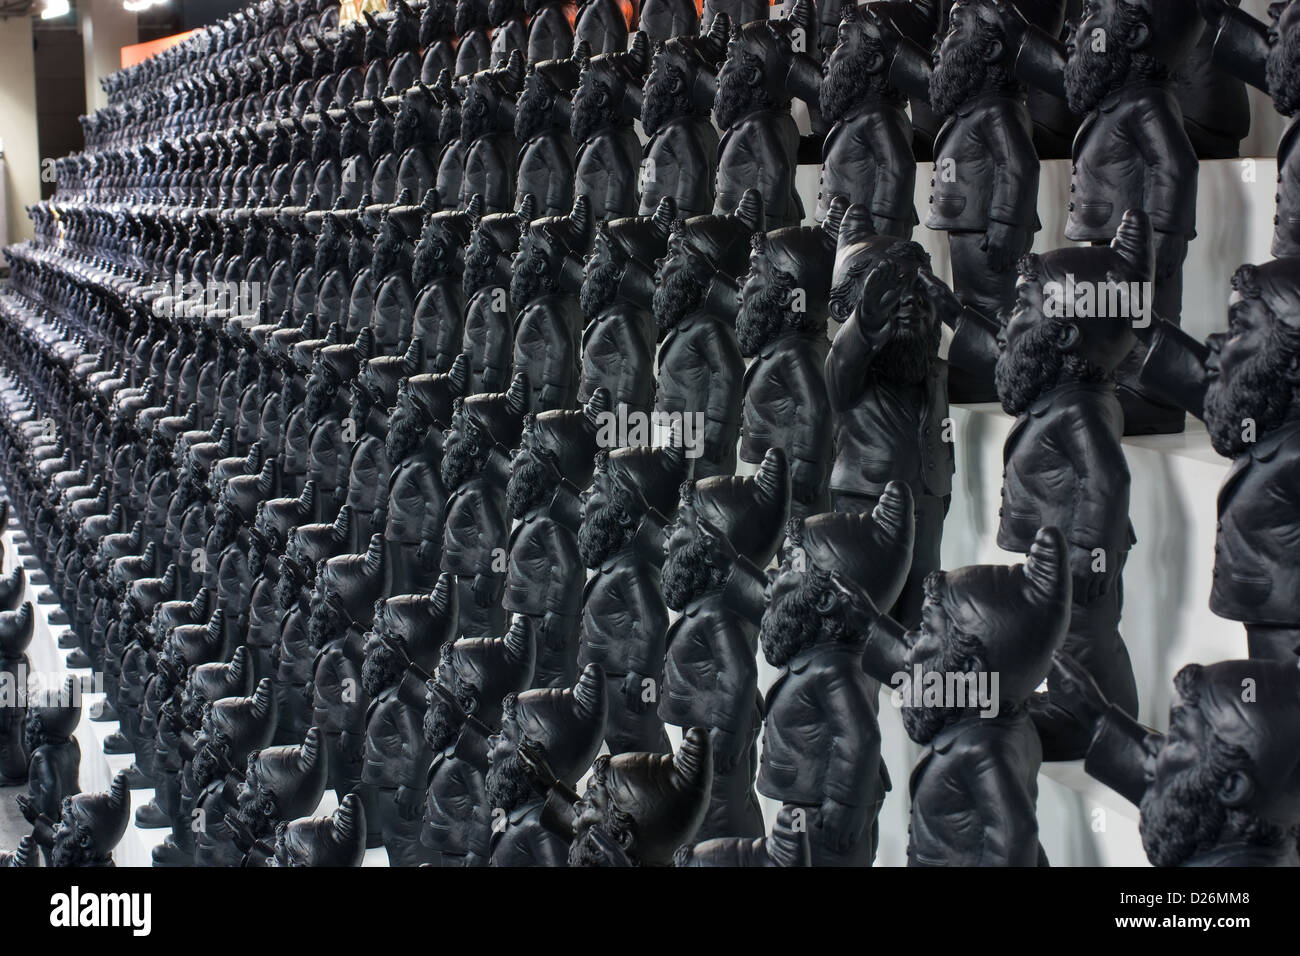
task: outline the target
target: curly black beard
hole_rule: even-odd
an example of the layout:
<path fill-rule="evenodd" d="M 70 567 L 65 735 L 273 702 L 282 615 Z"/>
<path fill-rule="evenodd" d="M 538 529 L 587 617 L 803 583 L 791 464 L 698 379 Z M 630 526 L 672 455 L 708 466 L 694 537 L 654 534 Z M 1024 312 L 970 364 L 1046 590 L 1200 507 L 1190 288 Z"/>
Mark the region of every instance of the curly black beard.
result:
<path fill-rule="evenodd" d="M 626 269 L 625 262 L 604 262 L 594 267 L 581 286 L 579 297 L 580 305 L 585 316 L 589 319 L 595 318 L 606 309 L 614 304 L 617 297 L 617 290 Z"/>
<path fill-rule="evenodd" d="M 580 526 L 578 534 L 579 552 L 585 566 L 590 569 L 598 568 L 604 561 L 624 548 L 632 540 L 634 529 L 628 519 L 628 512 L 617 503 L 611 502 L 587 513 Z"/>
<path fill-rule="evenodd" d="M 200 791 L 210 783 L 217 779 L 219 774 L 222 763 L 218 755 L 218 745 L 209 742 L 199 749 L 195 755 L 191 765 L 193 778 L 196 789 Z M 225 754 L 227 761 L 230 755 Z"/>
<path fill-rule="evenodd" d="M 788 289 L 783 281 L 778 280 L 744 303 L 736 318 L 736 331 L 738 343 L 744 356 L 749 357 L 756 356 L 763 347 L 783 333 L 798 320 L 798 316 L 788 312 L 783 300 Z"/>
<path fill-rule="evenodd" d="M 1218 789 L 1229 772 L 1237 770 L 1253 776 L 1254 769 L 1244 751 L 1227 745 L 1217 737 L 1210 736 L 1208 750 L 1200 766 L 1183 771 L 1166 784 L 1162 792 L 1147 788 L 1140 804 L 1139 830 L 1149 861 L 1156 867 L 1182 866 L 1194 856 L 1227 842 L 1241 842 L 1255 847 L 1281 846 L 1288 840 L 1294 844 L 1298 834 L 1295 828 L 1288 832 L 1246 811 L 1224 806 L 1217 797 Z"/>
<path fill-rule="evenodd" d="M 386 452 L 390 463 L 394 466 L 403 461 L 422 443 L 427 429 L 413 414 L 400 410 L 390 419 L 388 434 L 385 441 Z"/>
<path fill-rule="evenodd" d="M 368 128 L 360 126 L 348 120 L 345 124 L 340 134 L 340 155 L 346 159 L 368 151 L 369 147 L 368 138 Z"/>
<path fill-rule="evenodd" d="M 326 383 L 314 377 L 308 382 L 305 399 L 305 414 L 308 421 L 314 424 L 322 421 L 332 405 L 334 401 L 336 390 Z"/>
<path fill-rule="evenodd" d="M 795 589 L 781 595 L 769 604 L 760 622 L 759 639 L 765 658 L 771 666 L 779 668 L 784 666 L 800 651 L 815 644 L 851 640 L 852 635 L 840 611 L 825 616 L 817 609 L 823 597 L 830 588 L 829 578 L 808 573 Z"/>
<path fill-rule="evenodd" d="M 445 39 L 453 27 L 453 21 L 452 4 L 443 0 L 431 0 L 421 12 L 420 29 L 420 46 L 427 47 L 441 39 Z"/>
<path fill-rule="evenodd" d="M 460 139 L 466 143 L 471 143 L 483 135 L 493 132 L 494 111 L 488 94 L 476 86 L 471 87 L 461 107 Z"/>
<path fill-rule="evenodd" d="M 1256 439 L 1275 430 L 1284 424 L 1296 402 L 1295 390 L 1284 386 L 1292 353 L 1279 340 L 1275 334 L 1270 334 L 1269 345 L 1247 361 L 1241 362 L 1234 370 L 1230 381 L 1220 377 L 1213 380 L 1207 390 L 1204 403 L 1204 419 L 1215 451 L 1222 456 L 1234 458 L 1247 453 L 1252 446 L 1244 437 L 1245 421 L 1253 421 Z"/>
<path fill-rule="evenodd" d="M 380 119 L 371 123 L 368 130 L 367 151 L 371 159 L 377 161 L 391 150 L 394 142 L 394 128 L 391 121 Z"/>
<path fill-rule="evenodd" d="M 689 314 L 696 310 L 702 301 L 706 292 L 706 285 L 704 281 L 693 274 L 682 270 L 676 270 L 668 279 L 657 282 L 652 303 L 653 311 L 657 326 L 662 333 L 670 330 Z"/>
<path fill-rule="evenodd" d="M 634 832 L 634 821 L 630 816 L 619 810 L 611 804 L 607 804 L 603 809 L 601 822 L 590 827 L 572 842 L 569 850 L 568 863 L 570 867 L 594 868 L 607 866 L 611 863 L 591 835 L 593 831 L 599 828 L 606 836 L 609 843 L 616 845 L 620 844 L 619 836 L 624 833 Z"/>
<path fill-rule="evenodd" d="M 465 250 L 465 260 L 462 276 L 462 288 L 467 300 L 481 290 L 494 282 L 495 273 L 496 253 L 491 246 L 491 242 L 476 232 L 471 238 Z"/>
<path fill-rule="evenodd" d="M 938 660 L 930 659 L 909 660 L 908 681 L 901 689 L 905 700 L 911 700 L 911 665 L 920 663 L 923 674 L 937 671 L 941 674 L 963 674 L 987 671 L 982 647 L 977 638 L 957 632 L 945 641 Z M 901 708 L 901 716 L 909 738 L 921 745 L 928 744 L 940 731 L 963 718 L 980 712 L 978 705 L 960 708 L 951 706 L 919 706 L 907 704 Z"/>
<path fill-rule="evenodd" d="M 866 103 L 880 100 L 889 88 L 884 75 L 871 73 L 867 68 L 872 56 L 884 50 L 866 45 L 853 56 L 833 58 L 828 64 L 828 69 L 820 85 L 820 101 L 822 113 L 826 120 L 833 123 L 845 117 L 856 108 Z"/>
<path fill-rule="evenodd" d="M 614 107 L 602 104 L 595 96 L 580 87 L 574 94 L 572 106 L 571 132 L 575 140 L 580 144 L 584 142 L 601 129 L 616 125 L 620 118 L 618 110 Z"/>
<path fill-rule="evenodd" d="M 447 702 L 439 697 L 435 696 L 425 712 L 422 725 L 424 738 L 434 754 L 444 751 L 459 734 L 464 723 L 463 717 Z"/>
<path fill-rule="evenodd" d="M 506 491 L 506 502 L 510 515 L 515 518 L 523 518 L 526 514 L 549 498 L 555 492 L 555 484 L 549 480 L 549 472 L 532 454 L 525 454 L 516 460 L 512 468 Z"/>
<path fill-rule="evenodd" d="M 216 515 L 212 531 L 212 540 L 215 550 L 218 554 L 235 541 L 236 536 L 241 524 L 238 514 L 226 505 L 219 505 L 216 511 Z"/>
<path fill-rule="evenodd" d="M 266 562 L 268 555 L 268 545 L 262 543 L 262 539 L 255 536 L 250 536 L 248 550 L 248 567 L 250 576 L 256 581 L 263 573 L 266 567 Z"/>
<path fill-rule="evenodd" d="M 441 476 L 445 487 L 449 493 L 471 479 L 479 475 L 487 460 L 487 452 L 476 439 L 464 437 L 447 441 L 444 451 L 441 467 Z"/>
<path fill-rule="evenodd" d="M 313 164 L 320 165 L 330 161 L 337 155 L 337 144 L 335 136 L 326 131 L 324 124 L 318 127 L 312 142 L 312 153 L 311 157 Z"/>
<path fill-rule="evenodd" d="M 689 115 L 694 109 L 684 81 L 682 90 L 673 90 L 674 80 L 684 80 L 679 70 L 671 67 L 662 72 L 652 72 L 644 87 L 642 114 L 642 126 L 647 136 L 652 137 L 671 120 Z"/>
<path fill-rule="evenodd" d="M 963 104 L 986 89 L 990 79 L 991 67 L 983 60 L 990 28 L 986 27 L 982 42 L 963 44 L 945 51 L 935 66 L 930 79 L 929 94 L 931 107 L 941 117 L 950 116 Z"/>
<path fill-rule="evenodd" d="M 1063 383 L 1073 381 L 1097 383 L 1110 377 L 1102 370 L 1078 355 L 1061 352 L 1056 346 L 1054 320 L 1041 321 L 1024 334 L 1014 347 L 1007 347 L 1000 356 L 995 370 L 995 383 L 1002 407 L 1009 415 L 1020 416 L 1041 395 Z"/>
<path fill-rule="evenodd" d="M 252 834 L 256 838 L 266 837 L 272 834 L 279 819 L 279 810 L 273 796 L 259 791 L 251 800 L 240 801 L 234 815 Z"/>
<path fill-rule="evenodd" d="M 557 289 L 547 250 L 539 241 L 522 245 L 518 256 L 515 261 L 510 284 L 510 300 L 516 309 L 521 311 L 536 299 L 544 295 L 554 294 Z"/>
<path fill-rule="evenodd" d="M 715 121 L 722 130 L 729 129 L 738 120 L 750 113 L 771 106 L 766 92 L 761 86 L 750 86 L 747 80 L 745 68 L 725 68 L 720 71 L 718 78 L 718 85 L 713 112 Z M 745 60 L 754 60 L 745 53 Z"/>
<path fill-rule="evenodd" d="M 301 586 L 295 574 L 282 564 L 281 575 L 275 586 L 275 598 L 277 606 L 283 611 L 289 611 L 299 604 L 301 596 Z"/>
<path fill-rule="evenodd" d="M 1281 33 L 1277 43 L 1271 47 L 1266 64 L 1267 86 L 1276 108 L 1283 116 L 1292 117 L 1300 107 L 1300 30 Z"/>
<path fill-rule="evenodd" d="M 404 660 L 392 649 L 380 642 L 365 656 L 362 666 L 361 680 L 362 686 L 368 696 L 373 699 L 381 692 L 397 683 L 406 668 Z"/>
<path fill-rule="evenodd" d="M 540 81 L 527 83 L 517 100 L 515 115 L 514 131 L 517 142 L 521 145 L 528 143 L 533 137 L 553 126 L 553 113 L 551 97 L 542 87 Z"/>
<path fill-rule="evenodd" d="M 432 237 L 427 241 L 421 241 L 416 245 L 412 271 L 413 286 L 418 290 L 423 288 L 434 280 L 447 274 L 452 257 L 450 253 L 450 247 L 444 235 L 439 234 Z"/>
<path fill-rule="evenodd" d="M 317 243 L 314 266 L 318 276 L 324 277 L 337 263 L 346 261 L 346 255 L 343 242 L 340 233 L 332 228 L 324 229 Z"/>
<path fill-rule="evenodd" d="M 55 835 L 50 851 L 50 866 L 60 868 L 93 866 L 102 861 L 97 860 L 88 849 L 81 846 L 75 828 L 65 825 L 59 828 Z"/>
<path fill-rule="evenodd" d="M 369 259 L 372 253 L 372 249 L 368 242 L 360 241 L 354 239 L 349 246 L 348 257 L 348 270 L 354 277 L 370 265 Z"/>
<path fill-rule="evenodd" d="M 1121 87 L 1127 81 L 1134 64 L 1134 54 L 1120 38 L 1112 38 L 1105 52 L 1095 52 L 1086 38 L 1077 39 L 1076 53 L 1067 60 L 1064 73 L 1067 102 L 1072 112 L 1082 115 L 1090 112 L 1108 95 Z"/>
<path fill-rule="evenodd" d="M 459 138 L 461 126 L 461 113 L 459 105 L 449 103 L 444 109 L 439 123 L 438 138 L 439 143 L 445 144 Z"/>
<path fill-rule="evenodd" d="M 383 233 L 379 240 L 373 247 L 371 257 L 371 274 L 375 279 L 376 283 L 394 273 L 397 267 L 404 244 L 402 239 L 394 232 Z"/>
<path fill-rule="evenodd" d="M 456 34 L 462 36 L 471 30 L 483 28 L 487 26 L 485 18 L 486 10 L 478 0 L 458 0 L 455 7 L 454 28 Z"/>
<path fill-rule="evenodd" d="M 704 594 L 721 588 L 725 582 L 725 574 L 711 562 L 709 547 L 702 538 L 696 537 L 685 546 L 670 550 L 665 559 L 661 574 L 662 593 L 667 606 L 676 611 L 682 611 L 691 601 Z"/>
<path fill-rule="evenodd" d="M 200 726 L 206 701 L 202 697 L 186 692 L 182 692 L 181 699 L 180 717 L 185 727 L 190 728 L 196 728 Z"/>
<path fill-rule="evenodd" d="M 160 471 L 169 467 L 171 459 L 171 449 L 159 441 L 151 440 L 148 446 L 146 457 L 146 473 L 151 476 L 155 475 Z"/>
<path fill-rule="evenodd" d="M 496 760 L 490 765 L 485 778 L 485 793 L 490 808 L 508 812 L 530 800 L 536 800 L 539 796 L 531 782 L 527 767 L 517 751 L 513 751 L 503 760 Z"/>
<path fill-rule="evenodd" d="M 308 637 L 313 647 L 318 650 L 345 633 L 349 622 L 332 601 L 325 599 L 313 601 L 308 624 Z"/>
<path fill-rule="evenodd" d="M 936 323 L 932 334 L 928 335 L 912 330 L 897 330 L 883 348 L 874 365 L 882 379 L 893 384 L 904 385 L 916 385 L 925 381 L 937 359 L 941 336 L 941 331 Z"/>

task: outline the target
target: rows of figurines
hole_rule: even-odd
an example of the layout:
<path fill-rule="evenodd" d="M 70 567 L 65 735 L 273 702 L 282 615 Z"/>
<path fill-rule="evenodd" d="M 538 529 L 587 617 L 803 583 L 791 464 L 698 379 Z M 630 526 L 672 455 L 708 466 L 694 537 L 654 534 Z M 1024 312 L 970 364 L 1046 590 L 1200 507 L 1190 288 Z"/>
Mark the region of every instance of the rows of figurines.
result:
<path fill-rule="evenodd" d="M 152 788 L 133 825 L 168 830 L 155 865 L 353 865 L 381 845 L 392 865 L 870 865 L 889 783 L 877 722 L 881 685 L 903 675 L 902 723 L 922 752 L 909 777 L 911 865 L 1043 865 L 1035 808 L 1040 764 L 1070 759 L 1139 807 L 1145 852 L 1158 865 L 1296 865 L 1300 823 L 1300 260 L 1300 167 L 1283 139 L 1274 261 L 1236 270 L 1229 330 L 1200 343 L 1179 330 L 1182 262 L 1194 228 L 1197 157 L 1236 155 L 1245 82 L 1267 89 L 1284 115 L 1300 104 L 1300 3 L 1275 3 L 1267 26 L 1220 0 L 913 0 L 796 2 L 777 20 L 762 0 L 586 0 L 402 0 L 341 25 L 336 2 L 308 0 L 253 6 L 105 82 L 111 105 L 84 119 L 86 151 L 59 160 L 56 198 L 32 208 L 36 240 L 5 250 L 13 275 L 0 300 L 0 471 L 27 540 L 19 552 L 63 621 L 69 664 L 103 676 L 108 753 L 135 755 L 108 793 L 79 793 L 78 705 L 56 699 L 0 710 L 0 777 L 30 785 L 20 804 L 35 830 L 5 863 L 107 866 L 130 821 L 129 789 Z M 1123 434 L 1181 431 L 1187 411 L 1206 421 L 1215 450 L 1234 461 L 1220 495 L 1212 611 L 1245 625 L 1248 657 L 1180 669 L 1167 735 L 1138 723 L 1139 692 L 1119 626 L 1131 524 Z M 1024 562 L 940 571 L 940 543 L 955 470 L 948 403 L 996 399 L 1016 420 L 1006 444 L 998 545 Z M 1069 248 L 1032 255 L 1040 158 L 1071 154 Z M 35 618 L 19 567 L 0 579 L 0 672 L 22 667 Z M 913 234 L 916 160 L 935 160 L 929 227 L 948 232 L 955 288 L 938 278 Z M 1111 316 L 1053 308 L 1054 289 L 1147 289 Z M 997 715 L 924 689 L 993 675 Z M 794 171 L 821 156 L 817 214 L 806 218 Z M 313 816 L 327 788 L 340 799 L 332 816 Z M 759 694 L 759 651 L 777 677 Z M 768 831 L 758 795 L 781 806 Z"/>

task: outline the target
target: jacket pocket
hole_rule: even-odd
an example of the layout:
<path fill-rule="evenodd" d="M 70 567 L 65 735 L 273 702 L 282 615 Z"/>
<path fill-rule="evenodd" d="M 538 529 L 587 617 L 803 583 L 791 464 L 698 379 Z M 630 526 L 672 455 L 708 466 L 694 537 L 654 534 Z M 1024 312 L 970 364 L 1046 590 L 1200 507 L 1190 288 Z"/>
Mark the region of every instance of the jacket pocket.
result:
<path fill-rule="evenodd" d="M 937 196 L 933 196 L 933 212 L 935 216 L 946 218 L 954 218 L 960 216 L 965 210 L 967 201 L 965 196 Z"/>
<path fill-rule="evenodd" d="M 1255 575 L 1234 573 L 1230 575 L 1233 587 L 1233 593 L 1237 600 L 1246 605 L 1254 606 L 1265 603 L 1271 594 L 1272 588 L 1272 579 L 1265 575 Z"/>
<path fill-rule="evenodd" d="M 1110 222 L 1113 211 L 1113 203 L 1102 201 L 1078 201 L 1076 205 L 1077 218 L 1082 225 L 1092 227 L 1101 227 L 1106 225 Z"/>

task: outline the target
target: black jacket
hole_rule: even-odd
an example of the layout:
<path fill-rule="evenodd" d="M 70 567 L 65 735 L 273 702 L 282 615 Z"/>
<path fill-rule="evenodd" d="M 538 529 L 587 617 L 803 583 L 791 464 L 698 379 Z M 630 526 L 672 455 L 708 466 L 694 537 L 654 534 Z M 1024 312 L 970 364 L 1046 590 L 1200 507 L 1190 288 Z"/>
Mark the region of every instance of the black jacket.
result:
<path fill-rule="evenodd" d="M 604 128 L 582 143 L 577 150 L 575 164 L 575 195 L 586 195 L 589 201 L 591 221 L 610 220 L 635 215 L 638 209 L 638 182 L 642 149 L 638 136 L 630 124 Z"/>
<path fill-rule="evenodd" d="M 513 358 L 514 373 L 524 372 L 530 389 L 530 412 L 572 408 L 578 392 L 579 378 L 579 342 L 583 317 L 576 295 L 555 294 L 542 296 L 530 303 L 520 311 L 516 327 Z"/>
<path fill-rule="evenodd" d="M 886 219 L 897 222 L 898 235 L 907 234 L 918 221 L 913 201 L 916 175 L 916 161 L 912 152 L 913 131 L 904 106 L 878 102 L 861 107 L 832 126 L 823 145 L 821 183 L 817 215 L 823 219 L 833 196 L 844 196 L 852 204 L 867 204 L 873 218 Z"/>
<path fill-rule="evenodd" d="M 701 312 L 686 317 L 669 331 L 659 348 L 656 367 L 657 390 L 654 409 L 663 412 L 693 413 L 702 411 L 705 415 L 705 458 L 719 462 L 734 452 L 740 429 L 745 364 L 733 330 L 719 319 Z"/>
<path fill-rule="evenodd" d="M 584 587 L 578 660 L 579 671 L 591 663 L 600 664 L 609 679 L 632 673 L 657 679 L 663 666 L 668 613 L 661 594 L 658 568 L 643 559 L 633 549 L 626 549 L 610 558 L 593 573 Z"/>
<path fill-rule="evenodd" d="M 689 115 L 673 119 L 658 129 L 645 146 L 642 170 L 640 215 L 652 215 L 665 195 L 676 201 L 678 216 L 684 219 L 711 213 L 714 205 L 714 172 L 718 164 L 719 138 L 716 130 L 708 116 Z"/>
<path fill-rule="evenodd" d="M 715 214 L 731 214 L 736 210 L 745 191 L 756 187 L 762 195 L 766 226 L 769 230 L 799 224 L 805 213 L 795 184 L 799 131 L 789 111 L 760 110 L 743 118 L 725 132 L 720 142 L 714 208 Z"/>

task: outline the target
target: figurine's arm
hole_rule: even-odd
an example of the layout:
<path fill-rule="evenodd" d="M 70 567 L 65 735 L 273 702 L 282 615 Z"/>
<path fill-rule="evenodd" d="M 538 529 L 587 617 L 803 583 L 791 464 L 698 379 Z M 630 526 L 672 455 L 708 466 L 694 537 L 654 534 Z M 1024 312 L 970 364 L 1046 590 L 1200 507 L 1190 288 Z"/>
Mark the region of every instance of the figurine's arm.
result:
<path fill-rule="evenodd" d="M 806 354 L 801 353 L 789 367 L 790 395 L 800 398 L 791 428 L 793 438 L 789 452 L 790 456 L 792 490 L 800 498 L 807 499 L 815 495 L 825 481 L 830 440 L 831 410 L 822 369 L 816 367 Z"/>
<path fill-rule="evenodd" d="M 873 150 L 876 157 L 876 181 L 871 203 L 871 211 L 876 231 L 882 234 L 903 234 L 915 223 L 914 201 L 916 166 L 912 143 L 905 133 L 910 131 L 910 123 L 905 129 L 892 122 L 880 122 L 873 125 L 883 135 Z"/>
<path fill-rule="evenodd" d="M 554 564 L 546 586 L 545 607 L 548 612 L 567 615 L 578 614 L 581 608 L 581 584 L 585 579 L 585 569 L 578 551 L 576 534 L 552 521 L 547 530 L 549 541 L 548 551 Z M 574 581 L 579 582 L 577 588 L 572 587 Z"/>
<path fill-rule="evenodd" d="M 867 692 L 865 675 L 860 672 L 836 670 L 826 674 L 817 685 L 825 722 L 825 730 L 831 742 L 825 773 L 826 797 L 845 807 L 861 807 L 869 784 L 878 774 L 879 748 L 869 739 L 876 724 L 876 716 Z"/>
<path fill-rule="evenodd" d="M 1131 137 L 1147 166 L 1146 190 L 1144 207 L 1156 233 L 1157 277 L 1162 275 L 1162 264 L 1167 271 L 1167 262 L 1161 262 L 1162 232 L 1180 240 L 1184 248 L 1192 234 L 1197 191 L 1197 173 L 1199 164 L 1180 119 L 1172 110 L 1166 108 L 1162 97 L 1142 101 L 1141 107 L 1128 115 L 1128 127 Z M 1174 265 L 1183 261 L 1180 255 Z"/>
<path fill-rule="evenodd" d="M 756 659 L 745 635 L 735 621 L 731 619 L 721 623 L 713 643 L 713 667 L 717 676 L 709 722 L 714 731 L 714 760 L 725 770 L 732 768 L 748 742 L 750 720 L 757 677 Z"/>
<path fill-rule="evenodd" d="M 642 678 L 651 677 L 657 679 L 663 667 L 664 644 L 668 626 L 667 610 L 656 582 L 651 580 L 648 575 L 638 570 L 621 576 L 625 590 L 627 630 L 627 661 L 631 672 Z M 638 686 L 636 693 L 642 692 Z"/>
<path fill-rule="evenodd" d="M 988 148 L 996 169 L 989 209 L 990 227 L 989 257 L 995 271 L 1011 270 L 1024 250 L 1024 230 L 1031 229 L 1035 221 L 1040 171 L 1040 164 L 1030 135 L 1015 117 L 1003 111 L 987 114 L 982 126 L 983 138 Z M 994 224 L 1006 227 L 1002 232 L 1010 232 L 1005 249 L 995 248 L 994 241 L 999 231 Z"/>
<path fill-rule="evenodd" d="M 424 793 L 425 781 L 432 756 L 423 735 L 423 712 L 410 707 L 398 706 L 394 716 L 394 725 L 401 743 L 401 751 L 397 767 L 399 785 Z"/>
<path fill-rule="evenodd" d="M 432 294 L 437 296 L 437 303 L 434 313 L 437 318 L 434 330 L 434 341 L 428 345 L 436 363 L 445 362 L 448 369 L 460 351 L 464 324 L 464 306 L 456 292 L 447 281 L 436 284 Z"/>
<path fill-rule="evenodd" d="M 1135 805 L 1140 805 L 1147 788 L 1145 769 L 1149 753 L 1158 751 L 1164 741 L 1162 735 L 1142 725 L 1115 705 L 1110 705 L 1096 727 L 1084 761 L 1085 771 Z"/>
<path fill-rule="evenodd" d="M 976 741 L 973 752 L 958 755 L 970 806 L 980 815 L 982 835 L 980 856 L 975 866 L 1036 866 L 1038 859 L 1039 840 L 1035 798 L 1022 783 L 1023 771 L 1016 765 L 1018 754 L 1008 754 L 991 745 L 999 741 Z"/>
<path fill-rule="evenodd" d="M 713 427 L 706 427 L 706 455 L 713 460 L 722 460 L 729 450 L 717 447 L 720 432 L 724 434 L 739 423 L 743 398 L 742 389 L 744 362 L 734 337 L 728 332 L 713 327 L 697 353 L 709 366 L 709 382 L 705 405 L 706 423 Z"/>
<path fill-rule="evenodd" d="M 420 483 L 424 496 L 424 507 L 420 538 L 420 542 L 435 542 L 440 549 L 443 537 L 446 508 L 446 497 L 439 478 L 434 472 L 432 467 L 426 463 L 421 465 Z"/>
<path fill-rule="evenodd" d="M 1058 435 L 1063 451 L 1075 473 L 1073 527 L 1062 529 L 1073 551 L 1087 554 L 1089 566 L 1093 550 L 1100 548 L 1105 550 L 1106 570 L 1113 573 L 1119 564 L 1111 550 L 1127 545 L 1129 525 L 1130 474 L 1122 447 L 1108 432 L 1105 425 L 1092 416 L 1081 413 L 1081 406 L 1073 406 L 1061 417 Z M 1090 591 L 1105 588 L 1110 576 L 1106 571 L 1092 574 L 1091 569 L 1081 581 L 1076 565 L 1075 582 L 1075 601 L 1083 601 L 1096 596 L 1079 592 L 1080 583 L 1087 583 Z"/>
<path fill-rule="evenodd" d="M 60 814 L 63 794 L 59 785 L 59 777 L 55 767 L 42 748 L 38 748 L 31 758 L 29 769 L 29 789 L 33 804 L 39 813 L 52 819 L 57 819 Z"/>
<path fill-rule="evenodd" d="M 1208 25 L 1207 29 L 1213 36 L 1211 51 L 1213 65 L 1264 92 L 1269 93 L 1266 69 L 1270 51 L 1268 27 L 1244 11 L 1222 0 L 1199 0 L 1198 5 Z"/>
<path fill-rule="evenodd" d="M 892 334 L 893 325 L 874 314 L 869 297 L 865 295 L 836 334 L 829 350 L 825 364 L 826 389 L 831 409 L 839 415 L 851 411 L 871 382 L 871 365 Z M 864 317 L 870 321 L 871 329 L 864 328 Z"/>
<path fill-rule="evenodd" d="M 549 336 L 544 349 L 539 396 L 544 408 L 560 408 L 559 397 L 572 378 L 576 363 L 575 344 L 569 330 L 568 319 L 549 306 L 533 306 L 547 309 L 546 322 L 562 341 L 556 341 Z"/>
<path fill-rule="evenodd" d="M 1153 389 L 1199 419 L 1204 419 L 1204 404 L 1209 381 L 1206 365 L 1210 352 L 1207 346 L 1189 335 L 1177 326 L 1159 317 L 1152 316 L 1150 332 L 1142 335 L 1149 343 L 1149 350 L 1140 370 L 1139 379 L 1140 383 Z"/>
<path fill-rule="evenodd" d="M 791 194 L 791 182 L 793 171 L 785 146 L 779 133 L 769 125 L 763 124 L 756 127 L 760 139 L 750 151 L 755 173 L 754 184 L 743 184 L 745 189 L 756 187 L 764 197 L 776 197 L 778 201 Z"/>

